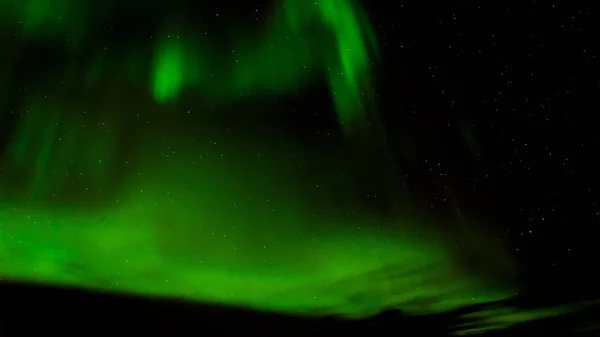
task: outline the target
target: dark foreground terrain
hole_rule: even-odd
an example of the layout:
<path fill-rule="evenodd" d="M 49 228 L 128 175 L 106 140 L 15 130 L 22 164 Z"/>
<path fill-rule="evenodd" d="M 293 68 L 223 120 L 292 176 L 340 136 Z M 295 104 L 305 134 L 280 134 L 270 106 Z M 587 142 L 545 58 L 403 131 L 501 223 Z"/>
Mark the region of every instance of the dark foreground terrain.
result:
<path fill-rule="evenodd" d="M 397 310 L 388 311 L 371 318 L 358 321 L 344 320 L 331 317 L 321 318 L 297 317 L 233 308 L 193 304 L 169 300 L 141 298 L 102 294 L 85 291 L 2 282 L 0 289 L 0 336 L 21 336 L 44 335 L 79 336 L 92 334 L 99 335 L 133 335 L 204 336 L 366 336 L 437 336 L 462 335 L 459 317 L 465 312 L 417 317 L 407 317 Z M 487 331 L 484 335 L 501 336 L 513 336 L 517 334 L 541 336 L 593 336 L 599 332 L 594 325 L 600 315 L 600 308 L 589 305 L 586 309 L 546 319 L 533 320 L 495 331 Z M 532 315 L 524 310 L 520 315 Z M 500 316 L 496 323 L 503 323 Z M 471 335 L 479 335 L 476 331 Z"/>

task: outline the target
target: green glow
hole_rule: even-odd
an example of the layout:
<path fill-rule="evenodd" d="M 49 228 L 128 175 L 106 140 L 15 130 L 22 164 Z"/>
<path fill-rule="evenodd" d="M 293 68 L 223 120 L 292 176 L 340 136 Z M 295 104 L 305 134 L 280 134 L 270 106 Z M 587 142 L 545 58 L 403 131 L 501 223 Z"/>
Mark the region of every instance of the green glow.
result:
<path fill-rule="evenodd" d="M 4 192 L 0 214 L 0 264 L 3 277 L 55 284 L 64 284 L 111 291 L 180 297 L 196 300 L 240 305 L 275 311 L 337 313 L 358 316 L 371 314 L 382 308 L 397 304 L 409 312 L 438 312 L 466 305 L 501 299 L 512 294 L 503 288 L 488 289 L 483 279 L 463 264 L 453 245 L 457 244 L 469 250 L 470 241 L 449 240 L 442 226 L 418 220 L 414 215 L 398 215 L 394 220 L 360 212 L 361 206 L 355 194 L 346 192 L 355 188 L 338 173 L 347 170 L 342 157 L 322 159 L 315 150 L 289 140 L 283 146 L 266 135 L 258 140 L 245 135 L 221 134 L 206 126 L 196 136 L 192 133 L 171 132 L 169 137 L 156 139 L 157 129 L 139 140 L 136 153 L 124 170 L 124 187 L 111 183 L 96 166 L 113 152 L 106 133 L 89 129 L 93 118 L 84 124 L 81 117 L 60 131 L 61 137 L 37 145 L 38 150 L 18 157 L 34 162 L 49 161 L 46 165 L 34 166 L 31 180 L 23 179 L 27 194 Z M 46 112 L 53 105 L 43 99 L 30 107 L 30 124 L 38 134 Z M 80 202 L 103 194 L 106 188 L 115 191 L 103 204 Z M 112 114 L 119 115 L 130 103 L 111 105 Z M 13 161 L 9 166 L 20 168 L 31 166 L 26 162 Z M 156 107 L 151 117 L 172 115 Z M 55 153 L 64 155 L 46 156 L 49 143 Z M 90 100 L 81 104 L 102 107 L 97 101 Z M 73 159 L 77 165 L 64 163 L 64 157 Z M 73 114 L 66 106 L 60 115 Z M 71 182 L 81 177 L 85 185 Z M 106 100 L 101 92 L 96 92 L 100 101 Z"/>
<path fill-rule="evenodd" d="M 39 37 L 50 38 L 61 38 L 67 45 L 72 46 L 80 42 L 84 36 L 84 32 L 81 28 L 84 26 L 86 11 L 85 7 L 82 2 L 70 0 L 61 1 L 45 0 L 9 0 L 3 2 L 0 6 L 0 19 L 13 22 L 16 18 L 25 38 L 35 38 Z"/>
<path fill-rule="evenodd" d="M 344 0 L 323 0 L 318 2 L 298 0 L 285 0 L 281 10 L 276 10 L 270 26 L 277 28 L 261 32 L 247 32 L 242 28 L 230 33 L 234 38 L 234 44 L 218 49 L 205 47 L 219 42 L 206 43 L 201 36 L 181 35 L 183 30 L 165 26 L 163 33 L 158 39 L 153 64 L 152 91 L 156 100 L 162 103 L 176 100 L 184 89 L 195 90 L 211 99 L 227 101 L 258 95 L 279 95 L 296 91 L 324 74 L 328 78 L 340 123 L 345 130 L 352 131 L 365 122 L 364 100 L 371 95 L 370 70 L 376 48 L 374 34 L 366 17 L 354 1 Z M 89 30 L 85 20 L 94 17 L 95 12 L 102 13 L 100 5 L 86 5 L 85 1 L 62 1 L 58 4 L 50 0 L 12 0 L 0 9 L 0 16 L 10 21 L 17 17 L 24 37 L 51 38 L 78 50 Z M 97 62 L 90 72 L 90 77 L 99 71 Z"/>
<path fill-rule="evenodd" d="M 156 63 L 157 63 L 155 72 L 156 76 L 154 80 L 154 95 L 157 101 L 164 102 L 172 99 L 178 96 L 178 92 L 180 92 L 185 84 L 185 72 L 184 67 L 185 63 L 182 50 L 180 44 L 175 42 L 171 42 L 159 50 Z"/>
<path fill-rule="evenodd" d="M 512 296 L 512 260 L 495 239 L 475 226 L 441 223 L 422 214 L 371 215 L 358 197 L 344 146 L 366 120 L 371 89 L 370 68 L 377 50 L 373 30 L 353 0 L 285 0 L 270 20 L 274 29 L 252 32 L 232 28 L 233 44 L 223 47 L 198 32 L 166 22 L 147 53 L 143 42 L 133 41 L 121 51 L 101 51 L 80 62 L 88 67 L 42 72 L 29 89 L 27 97 L 8 98 L 23 117 L 0 163 L 0 277 L 27 281 L 68 285 L 98 290 L 176 297 L 286 312 L 365 316 L 395 305 L 410 313 L 440 312 L 478 303 L 488 303 Z M 281 97 L 292 95 L 323 77 L 328 81 L 338 118 L 347 138 L 316 149 L 279 135 L 280 129 L 259 137 L 240 131 L 222 133 L 212 107 L 259 97 Z M 50 0 L 16 0 L 0 6 L 4 26 L 18 18 L 23 36 L 64 42 L 71 50 L 85 45 L 91 19 L 104 12 L 86 1 L 64 1 L 50 7 Z M 192 113 L 204 115 L 202 126 L 182 128 L 187 107 L 201 106 Z M 467 255 L 477 255 L 489 268 L 482 268 L 466 262 Z M 260 114 L 261 110 L 249 104 L 240 114 Z M 324 150 L 338 155 L 322 156 Z"/>
<path fill-rule="evenodd" d="M 463 266 L 442 231 L 435 225 L 399 217 L 394 221 L 361 214 L 347 215 L 361 206 L 352 196 L 333 202 L 327 196 L 342 182 L 332 174 L 321 186 L 306 188 L 302 183 L 313 179 L 294 182 L 294 176 L 308 178 L 301 168 L 285 173 L 278 171 L 278 165 L 293 164 L 287 153 L 302 154 L 301 145 L 290 143 L 288 148 L 277 151 L 261 145 L 259 140 L 245 140 L 261 155 L 237 153 L 237 149 L 212 143 L 202 146 L 186 144 L 185 139 L 149 142 L 128 170 L 127 185 L 113 198 L 108 206 L 71 209 L 66 205 L 49 207 L 37 200 L 11 201 L 0 212 L 2 250 L 0 256 L 3 276 L 55 284 L 60 283 L 99 289 L 168 296 L 254 307 L 269 310 L 309 313 L 314 310 L 358 316 L 369 314 L 387 306 L 398 305 L 409 312 L 438 312 L 472 304 L 501 299 L 512 294 L 501 289 L 484 289 L 484 283 Z M 157 155 L 169 148 L 179 149 L 167 157 Z M 210 152 L 206 159 L 192 160 Z"/>
<path fill-rule="evenodd" d="M 524 310 L 514 307 L 507 307 L 502 305 L 490 306 L 484 311 L 469 313 L 462 316 L 463 323 L 455 327 L 454 335 L 474 335 L 484 333 L 491 330 L 501 330 L 509 328 L 520 323 L 546 319 L 550 319 L 578 312 L 594 306 L 598 304 L 598 300 L 591 300 L 583 302 L 573 303 L 566 305 L 552 307 L 534 308 L 528 310 Z M 598 330 L 598 326 L 593 325 L 589 326 L 573 328 L 574 332 L 593 331 Z"/>

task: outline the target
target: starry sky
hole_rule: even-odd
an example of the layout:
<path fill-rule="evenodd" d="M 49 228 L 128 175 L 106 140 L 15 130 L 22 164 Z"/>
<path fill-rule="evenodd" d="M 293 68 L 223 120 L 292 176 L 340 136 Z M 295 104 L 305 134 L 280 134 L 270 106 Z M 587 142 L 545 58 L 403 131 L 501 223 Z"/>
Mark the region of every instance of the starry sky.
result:
<path fill-rule="evenodd" d="M 389 89 L 382 90 L 384 105 L 389 107 L 389 125 L 398 125 L 396 144 L 419 144 L 412 162 L 417 163 L 415 188 L 428 192 L 432 207 L 446 207 L 436 187 L 451 184 L 455 191 L 469 200 L 485 200 L 490 203 L 488 213 L 509 233 L 515 250 L 522 259 L 529 261 L 529 270 L 542 297 L 557 291 L 587 297 L 595 282 L 588 278 L 589 262 L 595 251 L 593 233 L 599 221 L 597 178 L 598 164 L 595 158 L 599 144 L 593 121 L 598 105 L 595 96 L 599 86 L 597 48 L 590 34 L 595 29 L 594 13 L 583 4 L 527 1 L 514 6 L 449 3 L 432 7 L 401 4 L 394 18 L 381 12 L 378 25 L 389 70 L 379 79 L 382 88 L 394 88 L 398 91 L 391 95 Z"/>
<path fill-rule="evenodd" d="M 521 288 L 512 300 L 521 307 L 550 308 L 596 299 L 598 295 L 593 258 L 597 252 L 594 234 L 600 222 L 600 200 L 598 180 L 600 143 L 594 122 L 599 87 L 595 14 L 587 4 L 531 1 L 514 4 L 468 4 L 454 1 L 437 4 L 372 1 L 363 4 L 379 50 L 368 67 L 373 87 L 364 88 L 370 103 L 361 102 L 371 123 L 367 139 L 347 136 L 349 131 L 340 125 L 342 103 L 332 100 L 331 83 L 324 77 L 278 94 L 268 79 L 288 76 L 283 65 L 274 76 L 265 71 L 263 88 L 242 93 L 252 99 L 235 101 L 214 89 L 222 85 L 219 80 L 193 82 L 217 100 L 198 99 L 192 92 L 161 111 L 136 85 L 148 80 L 136 70 L 125 70 L 134 59 L 138 68 L 150 67 L 149 54 L 161 15 L 171 14 L 168 28 L 209 36 L 232 25 L 250 31 L 264 29 L 276 6 L 270 1 L 252 1 L 242 5 L 184 1 L 142 9 L 131 3 L 94 24 L 93 39 L 82 39 L 75 30 L 47 29 L 47 34 L 68 35 L 65 43 L 38 37 L 35 43 L 22 43 L 25 35 L 9 23 L 0 28 L 0 56 L 12 60 L 0 69 L 2 86 L 12 87 L 0 94 L 1 108 L 13 108 L 10 97 L 25 97 L 47 110 L 45 101 L 35 101 L 49 92 L 61 102 L 90 109 L 84 120 L 72 120 L 72 125 L 104 123 L 123 130 L 115 143 L 102 144 L 119 149 L 114 153 L 94 152 L 94 164 L 98 157 L 114 166 L 97 170 L 97 181 L 77 180 L 58 186 L 66 190 L 97 189 L 98 193 L 62 193 L 52 204 L 56 218 L 62 204 L 95 212 L 125 193 L 132 175 L 140 173 L 124 165 L 142 152 L 144 160 L 154 155 L 180 161 L 189 153 L 180 141 L 215 142 L 204 154 L 212 162 L 238 167 L 242 162 L 255 169 L 244 172 L 248 191 L 257 187 L 274 192 L 281 185 L 302 195 L 302 213 L 318 214 L 357 213 L 387 218 L 399 203 L 415 223 L 441 222 L 424 227 L 434 243 L 458 231 L 440 219 L 459 219 L 478 241 L 461 237 L 460 245 L 470 245 L 469 254 L 459 256 L 456 269 L 478 270 L 497 253 L 486 250 L 484 236 L 499 242 L 517 262 Z M 78 84 L 62 90 L 51 87 L 60 73 L 85 81 L 93 75 L 78 76 L 101 54 L 109 70 L 89 94 L 77 89 Z M 8 149 L 20 119 L 14 113 L 0 115 L 1 143 Z M 12 175 L 2 183 L 10 187 L 1 200 L 21 198 L 19 183 L 24 177 Z M 279 175 L 254 156 L 259 154 L 297 169 Z M 186 243 L 185 235 L 160 228 L 164 242 Z M 225 55 L 225 46 L 236 41 L 235 37 L 223 35 L 224 41 L 210 46 L 217 55 Z M 81 135 L 78 142 L 99 140 L 104 129 L 100 126 Z M 588 326 L 594 322 L 571 317 L 556 324 Z M 175 134 L 184 135 L 174 142 L 147 141 Z M 514 312 L 492 312 L 488 315 L 513 320 Z M 341 168 L 355 180 L 332 178 Z M 92 168 L 85 160 L 71 174 Z M 319 49 L 330 40 L 311 37 Z M 136 190 L 152 190 L 143 179 Z M 213 263 L 237 260 L 219 251 L 223 259 Z M 379 222 L 364 227 L 392 228 Z M 487 278 L 507 273 L 485 271 Z M 228 185 L 219 187 L 226 194 L 235 189 Z M 142 111 L 126 117 L 118 111 Z M 165 176 L 168 165 L 155 170 Z M 273 238 L 284 234 L 272 232 L 263 236 Z M 171 255 L 176 244 L 165 244 Z M 437 246 L 428 242 L 421 251 Z M 291 184 L 293 173 L 302 177 Z M 207 180 L 225 179 L 216 174 Z M 539 317 L 560 315 L 556 311 Z M 339 196 L 352 185 L 352 192 Z M 165 112 L 179 114 L 165 118 Z M 350 249 L 341 244 L 335 250 Z M 453 271 L 444 276 L 463 274 Z M 316 74 L 322 65 L 315 64 Z M 252 210 L 260 206 L 247 204 Z"/>

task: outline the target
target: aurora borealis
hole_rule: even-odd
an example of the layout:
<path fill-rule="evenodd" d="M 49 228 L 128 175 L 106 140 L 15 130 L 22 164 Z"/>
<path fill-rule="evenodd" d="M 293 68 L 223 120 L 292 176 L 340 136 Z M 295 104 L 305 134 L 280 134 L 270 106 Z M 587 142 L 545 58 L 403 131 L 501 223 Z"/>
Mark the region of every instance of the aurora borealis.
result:
<path fill-rule="evenodd" d="M 0 97 L 1 119 L 12 126 L 0 163 L 0 274 L 2 278 L 148 296 L 162 296 L 288 313 L 337 314 L 360 318 L 394 306 L 410 314 L 435 313 L 512 298 L 519 289 L 515 281 L 516 263 L 497 233 L 475 224 L 468 215 L 446 220 L 424 212 L 406 191 L 395 190 L 402 184 L 389 182 L 390 194 L 401 194 L 399 211 L 377 212 L 365 206 L 354 161 L 364 161 L 362 149 L 353 158 L 351 145 L 366 143 L 366 149 L 382 146 L 367 135 L 378 131 L 371 121 L 375 103 L 371 74 L 378 55 L 377 39 L 365 12 L 352 0 L 311 1 L 287 0 L 278 2 L 267 22 L 251 29 L 230 24 L 222 31 L 195 27 L 189 16 L 155 5 L 153 33 L 131 33 L 116 48 L 92 36 L 104 25 L 98 22 L 120 4 L 111 2 L 100 4 L 83 1 L 26 0 L 8 2 L 0 8 L 3 28 L 20 36 L 18 41 L 4 41 L 0 84 L 11 92 Z M 319 144 L 302 140 L 273 120 L 283 100 L 298 95 L 320 81 L 327 84 L 339 132 Z M 62 61 L 43 60 L 45 71 L 18 74 L 21 52 L 37 44 L 51 45 Z"/>

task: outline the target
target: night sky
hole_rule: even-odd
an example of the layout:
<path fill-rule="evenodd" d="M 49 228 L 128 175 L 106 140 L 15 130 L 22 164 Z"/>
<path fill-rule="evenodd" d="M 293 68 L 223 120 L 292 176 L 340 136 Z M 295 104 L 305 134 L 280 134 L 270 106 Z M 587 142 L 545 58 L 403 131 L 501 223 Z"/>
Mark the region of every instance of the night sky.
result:
<path fill-rule="evenodd" d="M 2 159 L 0 179 L 2 208 L 29 207 L 19 213 L 55 219 L 77 218 L 65 209 L 107 215 L 99 222 L 111 224 L 116 213 L 105 211 L 110 203 L 143 189 L 173 191 L 193 167 L 170 174 L 168 160 L 184 161 L 198 154 L 180 142 L 210 143 L 212 150 L 197 150 L 212 163 L 205 169 L 218 172 L 196 183 L 205 186 L 223 180 L 214 199 L 234 195 L 239 188 L 222 167 L 241 167 L 239 181 L 245 189 L 280 200 L 299 200 L 285 218 L 304 213 L 319 220 L 289 221 L 295 231 L 250 226 L 241 234 L 228 233 L 256 259 L 271 260 L 256 236 L 287 243 L 277 253 L 286 262 L 299 231 L 333 242 L 326 253 L 311 250 L 306 260 L 318 260 L 327 255 L 332 262 L 320 268 L 349 263 L 368 254 L 353 247 L 374 240 L 379 250 L 386 235 L 396 235 L 391 219 L 408 222 L 402 233 L 420 232 L 427 239 L 413 241 L 423 261 L 438 261 L 434 247 L 469 247 L 433 266 L 432 283 L 471 281 L 490 290 L 513 280 L 519 287 L 493 308 L 469 308 L 461 302 L 452 313 L 427 311 L 432 316 L 381 315 L 370 321 L 344 322 L 321 318 L 307 321 L 285 316 L 291 309 L 279 303 L 247 299 L 261 309 L 281 312 L 281 316 L 244 311 L 130 299 L 48 287 L 59 281 L 18 269 L 25 281 L 45 283 L 36 289 L 11 283 L 4 285 L 0 295 L 10 299 L 10 305 L 0 301 L 0 310 L 19 322 L 78 330 L 67 322 L 84 308 L 90 312 L 83 321 L 98 325 L 125 325 L 123 313 L 134 313 L 130 326 L 157 321 L 147 329 L 202 331 L 197 325 L 232 320 L 246 333 L 278 333 L 280 327 L 298 326 L 297 334 L 357 331 L 374 334 L 399 330 L 445 334 L 461 318 L 480 311 L 486 324 L 507 332 L 571 334 L 580 329 L 598 329 L 597 308 L 596 235 L 600 222 L 599 139 L 595 124 L 600 84 L 595 13 L 587 3 L 526 1 L 513 5 L 485 4 L 365 1 L 358 11 L 368 17 L 379 50 L 365 68 L 371 80 L 364 83 L 358 101 L 331 76 L 330 37 L 313 25 L 304 36 L 315 50 L 325 50 L 306 77 L 296 80 L 290 69 L 298 62 L 305 64 L 303 42 L 292 45 L 293 52 L 277 54 L 290 61 L 273 70 L 261 71 L 260 55 L 253 64 L 264 80 L 257 85 L 246 85 L 243 80 L 255 76 L 250 65 L 245 77 L 235 77 L 227 66 L 236 37 L 219 31 L 282 31 L 294 26 L 287 21 L 268 23 L 280 2 L 253 0 L 244 5 L 190 0 L 141 7 L 134 3 L 90 5 L 93 20 L 80 15 L 67 30 L 50 25 L 30 38 L 15 4 L 0 5 L 0 87 L 0 144 L 5 159 L 26 120 L 48 123 L 51 114 L 42 111 L 26 118 L 22 111 L 62 109 L 66 105 L 67 132 L 79 146 L 98 144 L 116 149 L 112 152 L 83 150 L 86 156 L 68 146 L 56 154 L 43 178 L 36 178 L 37 167 L 26 160 L 18 164 Z M 175 93 L 167 86 L 162 96 L 143 91 L 148 78 L 141 73 L 151 68 L 153 44 L 166 17 L 168 28 L 192 36 L 220 35 L 191 53 L 198 60 L 202 50 L 212 50 L 214 55 L 201 60 L 221 74 L 211 78 L 196 75 L 192 88 L 172 102 L 161 102 Z M 188 227 L 178 231 L 159 227 L 155 232 L 167 256 L 189 256 Z M 206 248 L 197 254 L 220 254 L 213 264 L 244 268 L 243 273 L 262 273 L 253 263 L 242 264 L 237 256 Z M 235 221 L 260 215 L 258 208 L 286 208 L 287 202 L 273 201 L 274 207 L 252 202 L 242 205 Z M 83 90 L 99 54 L 107 62 L 93 89 Z M 23 226 L 15 213 L 0 213 L 0 225 L 9 231 Z M 337 223 L 351 214 L 353 226 L 368 228 L 371 234 L 343 229 Z M 111 125 L 118 138 L 101 137 L 102 127 L 81 129 L 79 125 Z M 182 295 L 174 289 L 145 291 L 145 295 Z M 290 269 L 312 271 L 313 264 L 292 262 Z M 91 154 L 110 165 L 99 169 L 90 163 Z M 135 176 L 141 171 L 161 177 L 150 182 Z M 91 181 L 76 178 L 79 171 L 96 172 Z M 241 98 L 231 98 L 223 83 L 231 83 Z M 399 309 L 411 314 L 410 301 L 402 297 Z M 85 257 L 69 268 L 84 270 L 87 262 Z M 13 258 L 0 251 L 2 269 Z M 370 263 L 366 258 L 355 263 L 357 272 Z M 358 305 L 362 311 L 379 305 L 366 301 Z M 350 271 L 332 268 L 331 275 L 349 275 Z M 55 178 L 66 173 L 76 177 L 64 182 Z M 40 145 L 50 139 L 38 129 Z M 66 158 L 81 158 L 81 164 L 68 164 Z M 513 269 L 498 261 L 514 259 Z M 81 119 L 75 115 L 83 109 L 90 113 Z M 35 203 L 21 202 L 35 193 Z M 434 298 L 451 298 L 446 293 L 435 293 Z M 6 321 L 6 331 L 20 332 Z M 134 197 L 141 204 L 155 199 Z M 56 241 L 68 246 L 72 241 L 61 238 Z M 87 289 L 94 282 L 77 283 Z M 192 216 L 184 212 L 182 224 Z M 59 97 L 49 104 L 46 96 Z M 140 161 L 134 170 L 126 166 Z M 400 253 L 391 246 L 389 255 Z"/>
<path fill-rule="evenodd" d="M 373 9 L 383 45 L 386 72 L 379 79 L 382 100 L 388 125 L 399 128 L 393 132 L 399 152 L 417 143 L 419 150 L 413 150 L 416 180 L 414 186 L 430 195 L 432 207 L 444 207 L 434 186 L 449 183 L 471 200 L 488 199 L 494 219 L 509 232 L 518 255 L 527 260 L 541 273 L 571 279 L 568 293 L 580 292 L 586 296 L 588 282 L 582 275 L 589 265 L 594 251 L 594 238 L 590 235 L 599 222 L 597 179 L 598 164 L 595 158 L 599 144 L 593 121 L 598 104 L 595 98 L 600 82 L 598 78 L 597 47 L 590 33 L 595 29 L 594 13 L 582 3 L 565 4 L 529 1 L 515 6 L 470 5 L 455 3 L 432 6 L 403 5 L 391 15 L 383 15 L 383 9 Z M 548 277 L 544 283 L 560 282 Z"/>

